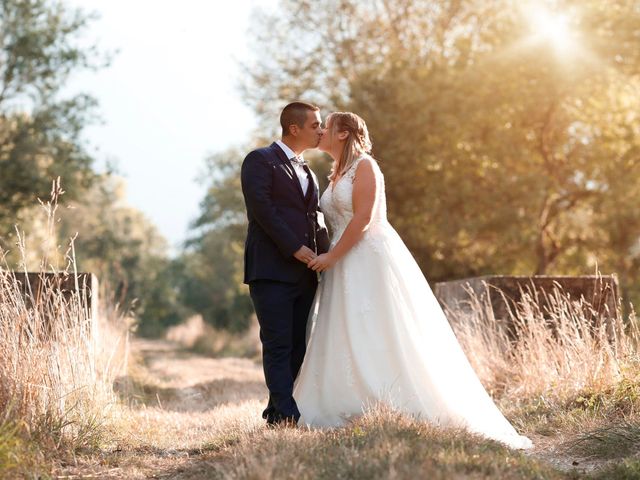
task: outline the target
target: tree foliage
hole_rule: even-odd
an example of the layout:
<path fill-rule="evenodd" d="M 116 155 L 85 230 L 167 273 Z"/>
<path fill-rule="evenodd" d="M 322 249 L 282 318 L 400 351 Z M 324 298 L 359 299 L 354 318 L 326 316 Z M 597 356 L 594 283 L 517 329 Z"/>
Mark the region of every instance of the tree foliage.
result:
<path fill-rule="evenodd" d="M 179 301 L 179 292 L 174 280 L 176 276 L 176 267 L 168 256 L 168 245 L 151 221 L 138 210 L 128 205 L 126 199 L 125 182 L 115 175 L 104 174 L 98 177 L 91 188 L 83 196 L 83 200 L 72 204 L 62 211 L 58 235 L 62 239 L 75 237 L 76 262 L 80 270 L 93 272 L 98 276 L 103 294 L 109 296 L 103 300 L 118 305 L 124 311 L 130 312 L 138 319 L 139 331 L 142 335 L 153 336 L 162 333 L 165 328 L 182 320 L 187 313 Z"/>
<path fill-rule="evenodd" d="M 236 148 L 207 157 L 205 179 L 210 183 L 206 194 L 200 205 L 201 213 L 193 224 L 193 234 L 187 243 L 186 248 L 179 260 L 182 266 L 181 287 L 181 298 L 184 305 L 203 315 L 204 319 L 216 327 L 234 330 L 241 330 L 248 326 L 249 316 L 252 310 L 247 288 L 243 283 L 243 254 L 247 223 L 240 183 L 240 166 L 244 155 Z"/>
<path fill-rule="evenodd" d="M 294 97 L 317 101 L 327 110 L 353 110 L 366 119 L 374 141 L 374 152 L 386 176 L 390 218 L 431 281 L 489 273 L 592 274 L 596 266 L 618 273 L 632 295 L 632 279 L 638 275 L 640 226 L 636 207 L 640 185 L 640 49 L 640 4 L 631 0 L 567 0 L 547 5 L 550 10 L 568 15 L 568 29 L 575 34 L 573 47 L 563 50 L 548 39 L 537 37 L 528 13 L 516 1 L 454 0 L 435 2 L 424 0 L 323 0 L 319 2 L 283 0 L 277 13 L 255 16 L 255 57 L 243 82 L 247 100 L 262 120 L 264 131 L 274 132 L 278 110 Z"/>
<path fill-rule="evenodd" d="M 0 227 L 7 232 L 19 211 L 34 204 L 37 198 L 46 198 L 53 178 L 63 177 L 68 199 L 77 198 L 93 179 L 92 159 L 83 146 L 80 136 L 83 128 L 93 119 L 95 102 L 91 97 L 83 94 L 61 99 L 61 92 L 72 72 L 96 66 L 94 59 L 98 58 L 95 48 L 80 45 L 79 39 L 90 20 L 88 16 L 59 2 L 44 0 L 1 0 L 0 5 Z"/>
<path fill-rule="evenodd" d="M 169 259 L 166 243 L 151 222 L 140 212 L 127 204 L 123 181 L 113 175 L 96 173 L 82 139 L 83 129 L 95 119 L 96 101 L 85 94 L 63 95 L 66 82 L 77 71 L 105 66 L 108 60 L 98 49 L 83 42 L 82 36 L 90 23 L 91 17 L 56 0 L 0 0 L 0 246 L 10 265 L 15 266 L 24 261 L 27 269 L 50 268 L 41 264 L 41 258 L 60 261 L 58 267 L 64 266 L 61 249 L 74 236 L 77 269 L 97 273 L 105 301 L 119 304 L 122 310 L 133 312 L 139 320 L 139 332 L 149 335 L 160 334 L 165 327 L 182 319 L 186 313 L 179 300 L 179 292 L 175 281 L 180 269 Z M 61 177 L 65 192 L 58 210 L 59 222 L 53 232 L 40 211 L 37 199 L 48 199 L 52 180 Z M 17 223 L 26 234 L 26 252 L 18 252 L 13 231 Z"/>

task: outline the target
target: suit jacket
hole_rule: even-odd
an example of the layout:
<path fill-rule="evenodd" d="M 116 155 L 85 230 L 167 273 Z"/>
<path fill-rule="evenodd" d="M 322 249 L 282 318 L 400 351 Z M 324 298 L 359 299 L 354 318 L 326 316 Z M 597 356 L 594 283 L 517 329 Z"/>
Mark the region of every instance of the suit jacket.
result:
<path fill-rule="evenodd" d="M 248 220 L 248 230 L 245 245 L 245 269 L 244 282 L 249 283 L 256 280 L 269 280 L 293 283 L 297 282 L 308 269 L 306 265 L 293 257 L 294 253 L 304 245 L 320 254 L 329 250 L 329 238 L 323 216 L 319 209 L 319 190 L 317 178 L 312 172 L 306 197 L 303 192 L 293 167 L 282 149 L 274 142 L 271 146 L 252 151 L 244 159 L 241 170 L 241 181 Z"/>

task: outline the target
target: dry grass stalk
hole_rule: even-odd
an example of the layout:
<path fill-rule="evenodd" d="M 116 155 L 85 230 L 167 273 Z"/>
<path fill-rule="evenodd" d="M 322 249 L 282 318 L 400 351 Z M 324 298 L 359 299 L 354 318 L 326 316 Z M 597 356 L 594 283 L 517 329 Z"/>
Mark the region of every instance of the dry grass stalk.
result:
<path fill-rule="evenodd" d="M 62 271 L 53 266 L 46 256 L 42 261 L 43 272 L 75 276 L 76 290 L 66 295 L 43 277 L 39 291 L 34 292 L 30 285 L 22 286 L 7 264 L 0 271 L 0 388 L 0 409 L 3 413 L 0 431 L 0 445 L 6 443 L 8 438 L 20 438 L 25 445 L 32 445 L 31 453 L 55 451 L 62 454 L 97 445 L 101 438 L 102 426 L 116 400 L 112 387 L 113 378 L 123 367 L 123 328 L 113 326 L 102 311 L 101 318 L 93 318 L 87 299 L 87 289 L 77 281 L 72 239 L 64 258 L 66 266 Z M 51 201 L 45 204 L 52 236 L 58 197 L 63 193 L 58 182 L 54 182 Z M 24 235 L 20 235 L 19 247 L 23 260 L 23 268 L 26 272 L 26 243 Z M 0 256 L 6 258 L 6 252 L 0 252 Z"/>
<path fill-rule="evenodd" d="M 531 294 L 526 294 L 507 319 L 496 319 L 490 305 L 473 296 L 471 309 L 448 309 L 447 312 L 458 338 L 485 386 L 495 395 L 516 399 L 543 395 L 566 399 L 584 390 L 603 391 L 621 381 L 625 369 L 637 355 L 638 332 L 634 315 L 625 322 L 619 314 L 602 318 L 582 299 L 573 301 L 557 288 L 547 294 L 546 303 Z"/>

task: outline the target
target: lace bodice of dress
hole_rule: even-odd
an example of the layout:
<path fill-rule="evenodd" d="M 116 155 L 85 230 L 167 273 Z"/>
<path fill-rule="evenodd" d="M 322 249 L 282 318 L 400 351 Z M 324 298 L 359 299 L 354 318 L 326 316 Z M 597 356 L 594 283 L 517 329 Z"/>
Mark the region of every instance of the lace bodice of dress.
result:
<path fill-rule="evenodd" d="M 384 177 L 376 161 L 368 155 L 364 155 L 356 160 L 346 173 L 334 184 L 330 184 L 322 195 L 320 202 L 321 209 L 332 231 L 332 245 L 337 242 L 353 216 L 352 198 L 353 184 L 358 164 L 362 161 L 366 159 L 372 163 L 375 175 L 377 188 L 377 196 L 373 212 L 370 226 L 370 230 L 378 224 L 387 222 L 387 214 L 384 181 Z"/>

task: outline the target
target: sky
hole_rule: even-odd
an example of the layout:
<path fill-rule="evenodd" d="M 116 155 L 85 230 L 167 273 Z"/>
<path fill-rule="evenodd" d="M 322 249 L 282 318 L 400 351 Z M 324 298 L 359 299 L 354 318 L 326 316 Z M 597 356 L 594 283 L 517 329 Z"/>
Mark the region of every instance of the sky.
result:
<path fill-rule="evenodd" d="M 67 0 L 68 5 L 99 14 L 99 18 L 93 21 L 84 41 L 96 43 L 102 51 L 115 52 L 110 66 L 95 72 L 80 72 L 71 78 L 67 88 L 70 93 L 86 92 L 97 98 L 102 123 L 86 128 L 85 139 L 97 161 L 96 168 L 103 171 L 108 161 L 115 164 L 118 172 L 126 179 L 128 203 L 146 214 L 170 243 L 172 253 L 176 253 L 187 233 L 189 224 L 197 215 L 207 186 L 196 181 L 204 173 L 204 159 L 210 154 L 246 141 L 256 125 L 252 112 L 243 104 L 237 85 L 240 72 L 237 62 L 249 59 L 247 36 L 250 14 L 254 8 L 274 9 L 278 0 L 234 0 L 230 3 L 207 0 L 109 0 Z"/>

